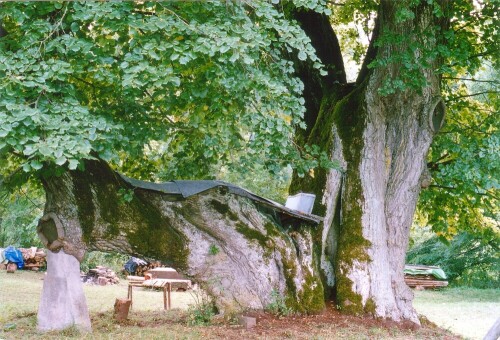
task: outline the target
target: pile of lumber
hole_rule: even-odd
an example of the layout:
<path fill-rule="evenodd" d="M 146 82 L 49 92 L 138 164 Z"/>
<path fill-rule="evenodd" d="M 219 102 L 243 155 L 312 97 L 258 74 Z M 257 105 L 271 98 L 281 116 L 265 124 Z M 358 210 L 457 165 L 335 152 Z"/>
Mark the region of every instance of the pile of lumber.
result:
<path fill-rule="evenodd" d="M 82 282 L 89 284 L 102 285 L 102 286 L 106 285 L 119 284 L 119 279 L 115 272 L 111 269 L 103 266 L 97 266 L 97 267 L 88 271 L 88 273 L 82 275 Z"/>
<path fill-rule="evenodd" d="M 414 265 L 405 265 L 404 274 L 405 274 L 404 279 L 407 286 L 418 289 L 418 290 L 429 289 L 444 287 L 448 286 L 448 281 L 446 281 L 446 275 L 442 269 L 436 266 Z"/>
<path fill-rule="evenodd" d="M 28 270 L 38 271 L 39 270 L 46 267 L 46 254 L 44 250 L 40 248 L 34 247 L 29 248 L 18 248 L 21 252 L 23 257 L 24 263 L 24 268 Z"/>
<path fill-rule="evenodd" d="M 448 286 L 448 281 L 441 280 L 437 280 L 431 275 L 408 275 L 406 274 L 404 279 L 406 284 L 410 287 L 420 289 L 430 289 L 444 287 Z"/>

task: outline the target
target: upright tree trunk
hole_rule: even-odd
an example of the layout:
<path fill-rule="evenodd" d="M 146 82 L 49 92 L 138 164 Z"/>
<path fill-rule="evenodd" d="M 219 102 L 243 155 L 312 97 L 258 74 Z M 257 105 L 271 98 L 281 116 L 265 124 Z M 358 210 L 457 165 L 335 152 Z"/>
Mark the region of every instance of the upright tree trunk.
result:
<path fill-rule="evenodd" d="M 282 221 L 279 211 L 250 199 L 230 192 L 223 186 L 198 193 L 187 198 L 141 187 L 134 187 L 113 171 L 103 161 L 86 161 L 84 171 L 69 171 L 59 177 L 44 178 L 43 184 L 47 195 L 45 214 L 39 225 L 39 232 L 50 250 L 56 252 L 61 249 L 81 260 L 86 250 L 115 251 L 148 259 L 162 260 L 202 285 L 213 298 L 220 311 L 229 312 L 251 309 L 264 309 L 273 301 L 276 292 L 281 295 L 289 308 L 299 312 L 312 313 L 321 311 L 325 305 L 321 280 L 319 279 L 311 232 L 315 227 L 314 223 L 288 215 Z M 135 190 L 132 199 L 128 201 L 119 195 L 126 190 Z M 40 310 L 39 314 L 50 313 L 49 309 Z M 48 268 L 53 265 L 49 257 Z M 48 295 L 41 299 L 51 299 Z"/>
<path fill-rule="evenodd" d="M 394 55 L 415 42 L 407 38 L 397 46 L 370 47 L 362 70 L 356 84 L 347 84 L 340 80 L 328 87 L 328 80 L 323 84 L 322 91 L 318 92 L 317 87 L 306 86 L 306 95 L 312 93 L 315 101 L 322 96 L 320 112 L 307 112 L 308 116 L 317 117 L 314 126 L 306 136 L 301 136 L 307 143 L 320 145 L 343 167 L 343 171 L 335 170 L 328 171 L 318 170 L 304 178 L 294 177 L 291 188 L 292 193 L 299 191 L 314 192 L 320 197 L 313 212 L 325 216 L 321 231 L 322 250 L 320 254 L 320 264 L 326 295 L 334 295 L 337 305 L 344 311 L 357 314 L 369 313 L 375 316 L 400 321 L 404 319 L 419 324 L 417 315 L 412 306 L 413 295 L 404 282 L 403 274 L 405 255 L 408 243 L 410 228 L 420 189 L 420 178 L 425 168 L 426 156 L 435 132 L 441 126 L 444 113 L 444 105 L 440 98 L 439 81 L 430 70 L 421 70 L 428 84 L 420 90 L 408 88 L 387 96 L 381 96 L 379 91 L 385 79 L 397 77 L 400 65 L 394 63 L 368 71 L 366 66 L 376 56 L 382 57 Z M 381 31 L 408 37 L 432 23 L 431 9 L 425 6 L 421 7 L 418 18 L 402 24 L 397 22 L 394 14 L 405 2 L 381 1 L 373 41 Z M 308 20 L 301 20 L 302 25 L 309 25 Z"/>
<path fill-rule="evenodd" d="M 375 71 L 368 81 L 336 106 L 334 115 L 339 115 L 335 123 L 340 136 L 346 170 L 345 181 L 342 187 L 337 255 L 335 272 L 337 280 L 335 288 L 338 304 L 343 308 L 354 313 L 362 311 L 394 320 L 408 320 L 418 323 L 418 318 L 411 305 L 412 295 L 403 279 L 404 260 L 409 238 L 409 232 L 420 189 L 420 179 L 425 167 L 426 155 L 434 134 L 428 124 L 429 112 L 433 111 L 435 90 L 430 87 L 422 94 L 402 93 L 388 97 L 380 97 L 377 92 L 383 72 Z"/>

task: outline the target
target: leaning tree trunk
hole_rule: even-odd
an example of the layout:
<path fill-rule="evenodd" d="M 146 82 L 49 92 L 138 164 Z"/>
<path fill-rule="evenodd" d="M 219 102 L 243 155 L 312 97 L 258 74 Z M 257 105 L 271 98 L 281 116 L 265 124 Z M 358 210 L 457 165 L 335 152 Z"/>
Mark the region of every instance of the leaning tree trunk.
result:
<path fill-rule="evenodd" d="M 307 112 L 307 116 L 316 117 L 314 128 L 302 138 L 311 144 L 321 145 L 341 165 L 342 170 L 317 170 L 304 178 L 294 177 L 291 188 L 292 193 L 299 191 L 314 192 L 319 198 L 313 211 L 319 215 L 324 215 L 324 223 L 318 231 L 318 238 L 321 242 L 320 265 L 326 295 L 332 295 L 342 310 L 354 314 L 369 314 L 398 321 L 409 321 L 419 324 L 417 314 L 412 306 L 413 295 L 404 282 L 403 270 L 410 229 L 421 185 L 421 176 L 425 170 L 427 153 L 435 133 L 443 122 L 445 106 L 440 98 L 439 80 L 432 72 L 432 68 L 420 70 L 428 84 L 420 90 L 408 88 L 383 97 L 379 91 L 385 80 L 397 78 L 401 65 L 394 63 L 370 70 L 366 67 L 375 57 L 384 58 L 396 55 L 417 42 L 411 38 L 432 23 L 431 8 L 422 6 L 416 19 L 401 23 L 396 20 L 395 13 L 404 2 L 382 1 L 380 7 L 372 43 L 368 50 L 365 62 L 356 84 L 348 84 L 338 79 L 337 84 L 327 87 L 328 83 L 324 83 L 321 92 L 309 86 L 311 101 L 322 97 L 319 113 Z M 383 45 L 377 48 L 373 44 L 380 32 L 389 32 L 406 38 L 397 45 Z M 422 52 L 421 45 L 416 47 L 415 58 Z M 430 48 L 436 41 L 431 39 L 425 47 Z M 302 25 L 312 25 L 306 20 L 301 20 Z"/>
<path fill-rule="evenodd" d="M 115 251 L 148 259 L 161 260 L 202 285 L 213 298 L 220 311 L 233 312 L 249 309 L 263 309 L 272 302 L 276 292 L 282 295 L 287 306 L 296 311 L 309 313 L 320 312 L 324 307 L 323 287 L 317 272 L 311 231 L 315 226 L 303 220 L 291 219 L 282 222 L 271 207 L 260 205 L 251 199 L 231 193 L 224 186 L 208 190 L 185 198 L 155 190 L 133 187 L 103 161 L 86 161 L 84 171 L 69 171 L 59 177 L 44 178 L 43 183 L 47 198 L 44 216 L 39 223 L 39 233 L 51 251 L 63 251 L 81 260 L 86 250 Z M 123 195 L 130 190 L 134 191 L 132 196 Z M 48 268 L 52 265 L 49 255 Z"/>

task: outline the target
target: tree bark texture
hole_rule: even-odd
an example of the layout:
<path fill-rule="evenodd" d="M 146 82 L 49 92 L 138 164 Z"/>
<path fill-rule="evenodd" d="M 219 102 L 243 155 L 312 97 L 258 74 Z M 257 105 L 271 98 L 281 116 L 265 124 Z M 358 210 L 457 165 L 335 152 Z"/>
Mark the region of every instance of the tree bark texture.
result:
<path fill-rule="evenodd" d="M 314 192 L 319 198 L 312 212 L 325 217 L 319 232 L 321 241 L 320 266 L 326 295 L 331 295 L 342 310 L 356 314 L 368 313 L 375 316 L 400 321 L 409 321 L 419 324 L 417 314 L 412 306 L 413 294 L 404 282 L 403 271 L 410 229 L 421 185 L 421 175 L 425 172 L 426 156 L 436 130 L 441 126 L 445 106 L 440 98 L 439 79 L 431 72 L 432 68 L 421 70 L 428 84 L 420 90 L 407 89 L 384 97 L 378 93 L 385 78 L 397 76 L 400 65 L 394 64 L 369 70 L 364 67 L 356 84 L 348 84 L 340 80 L 324 91 L 319 114 L 307 111 L 306 115 L 317 117 L 314 126 L 306 137 L 307 143 L 320 145 L 330 154 L 332 159 L 340 162 L 343 170 L 318 170 L 304 178 L 294 177 L 290 192 Z M 411 37 L 414 30 L 418 31 L 433 23 L 430 8 L 422 7 L 418 17 L 405 23 L 397 23 L 395 13 L 403 2 L 391 1 L 381 1 L 375 32 L 388 31 L 404 37 Z M 395 53 L 394 46 L 382 46 L 376 48 L 372 45 L 366 58 L 389 56 Z M 405 49 L 410 41 L 399 44 L 398 48 Z M 308 89 L 306 85 L 306 102 Z"/>
<path fill-rule="evenodd" d="M 214 299 L 219 309 L 225 312 L 240 311 L 246 309 L 263 309 L 272 302 L 273 290 L 283 295 L 287 305 L 297 311 L 309 313 L 320 312 L 324 307 L 323 286 L 318 276 L 311 232 L 316 226 L 298 223 L 289 224 L 278 222 L 271 209 L 259 206 L 248 198 L 229 193 L 223 186 L 184 198 L 152 190 L 133 188 L 103 161 L 86 161 L 85 171 L 69 171 L 59 177 L 46 178 L 43 182 L 47 195 L 45 217 L 41 220 L 39 228 L 41 232 L 50 231 L 51 225 L 60 225 L 64 231 L 50 240 L 47 248 L 54 250 L 63 249 L 79 258 L 84 250 L 116 251 L 143 258 L 161 260 L 202 285 Z M 134 190 L 133 199 L 127 202 L 120 195 L 121 190 Z"/>

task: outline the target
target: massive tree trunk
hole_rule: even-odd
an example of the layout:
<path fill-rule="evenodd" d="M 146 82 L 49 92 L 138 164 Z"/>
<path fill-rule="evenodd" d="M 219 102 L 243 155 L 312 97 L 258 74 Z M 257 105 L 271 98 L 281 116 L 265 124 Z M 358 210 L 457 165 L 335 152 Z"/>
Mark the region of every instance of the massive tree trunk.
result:
<path fill-rule="evenodd" d="M 274 291 L 282 295 L 287 306 L 298 312 L 314 313 L 324 309 L 323 287 L 316 268 L 317 261 L 313 251 L 312 230 L 317 227 L 313 220 L 301 219 L 299 215 L 294 216 L 293 212 L 281 210 L 269 202 L 252 199 L 244 195 L 232 193 L 227 186 L 220 186 L 186 197 L 182 195 L 166 193 L 145 182 L 140 186 L 134 186 L 137 181 L 126 180 L 101 161 L 86 161 L 84 171 L 69 171 L 58 177 L 44 178 L 43 183 L 47 196 L 45 215 L 41 220 L 38 229 L 43 241 L 51 251 L 63 251 L 81 260 L 86 250 L 116 251 L 148 259 L 161 260 L 202 285 L 213 298 L 220 311 L 229 312 L 251 309 L 263 309 L 273 301 Z M 135 191 L 129 200 L 125 195 L 130 190 Z M 50 256 L 48 266 L 58 265 L 50 262 Z M 54 324 L 54 330 L 62 327 Z"/>
<path fill-rule="evenodd" d="M 325 216 L 321 232 L 321 246 L 320 262 L 326 294 L 333 296 L 342 310 L 357 314 L 369 313 L 377 317 L 419 323 L 417 315 L 412 306 L 413 295 L 404 282 L 403 270 L 410 229 L 420 189 L 420 178 L 425 169 L 426 156 L 434 135 L 443 122 L 444 105 L 440 97 L 439 81 L 430 69 L 421 71 L 428 84 L 420 90 L 408 88 L 383 97 L 379 91 L 385 79 L 397 78 L 400 65 L 393 63 L 370 70 L 366 66 L 376 57 L 388 57 L 404 50 L 416 42 L 411 37 L 433 23 L 430 7 L 420 6 L 417 19 L 398 24 L 395 14 L 404 1 L 381 1 L 373 39 L 366 56 L 365 62 L 356 84 L 348 84 L 339 77 L 334 84 L 324 78 L 319 86 L 306 86 L 306 101 L 316 102 L 321 98 L 320 112 L 308 111 L 307 116 L 317 117 L 311 131 L 300 138 L 311 144 L 319 144 L 330 154 L 332 159 L 339 161 L 344 170 L 318 171 L 303 178 L 295 176 L 290 191 L 315 192 L 319 198 L 313 212 Z M 373 43 L 382 31 L 405 37 L 397 46 L 386 45 L 376 48 Z M 304 27 L 312 24 L 305 13 L 296 16 Z M 423 51 L 416 47 L 415 58 Z M 430 40 L 428 48 L 436 41 Z"/>

